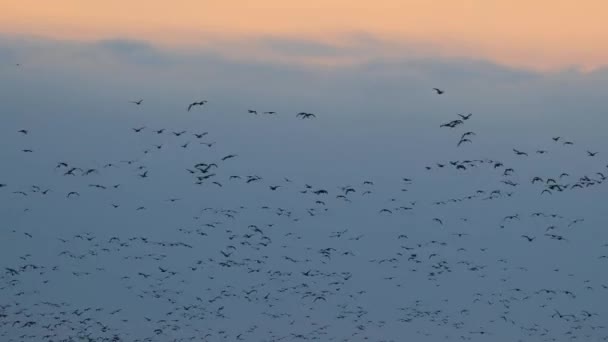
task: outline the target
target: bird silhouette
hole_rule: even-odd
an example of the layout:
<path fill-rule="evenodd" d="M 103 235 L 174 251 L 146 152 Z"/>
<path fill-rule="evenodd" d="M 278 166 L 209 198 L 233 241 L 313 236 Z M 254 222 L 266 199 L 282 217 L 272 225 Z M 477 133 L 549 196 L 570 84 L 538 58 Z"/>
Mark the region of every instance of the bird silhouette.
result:
<path fill-rule="evenodd" d="M 516 155 L 521 156 L 527 156 L 529 155 L 525 152 L 520 151 L 516 149 L 513 149 L 513 151 Z"/>
<path fill-rule="evenodd" d="M 79 196 L 81 195 L 77 192 L 71 191 L 73 192 L 69 192 L 66 197 L 69 198 L 73 196 Z"/>
<path fill-rule="evenodd" d="M 233 154 L 228 155 L 224 156 L 221 160 L 223 161 L 237 157 L 237 155 Z"/>
<path fill-rule="evenodd" d="M 594 157 L 600 152 L 595 152 L 587 151 L 588 156 L 590 157 Z"/>
<path fill-rule="evenodd" d="M 521 237 L 525 238 L 528 242 L 532 242 L 535 238 L 536 237 L 531 237 L 527 235 L 521 235 Z"/>
<path fill-rule="evenodd" d="M 297 114 L 296 113 L 296 117 L 298 117 L 302 119 L 305 119 L 316 118 L 316 115 L 312 113 L 301 112 Z"/>
<path fill-rule="evenodd" d="M 192 107 L 197 106 L 201 106 L 205 105 L 208 101 L 206 100 L 202 100 L 197 102 L 192 102 L 187 108 L 188 113 L 192 108 Z"/>

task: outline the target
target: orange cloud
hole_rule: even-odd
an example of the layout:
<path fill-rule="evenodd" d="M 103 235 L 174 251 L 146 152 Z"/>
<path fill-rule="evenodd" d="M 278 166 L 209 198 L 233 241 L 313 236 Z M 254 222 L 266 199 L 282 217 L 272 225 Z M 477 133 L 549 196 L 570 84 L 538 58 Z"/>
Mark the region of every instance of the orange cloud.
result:
<path fill-rule="evenodd" d="M 391 41 L 414 42 L 432 47 L 441 54 L 487 59 L 504 64 L 544 69 L 575 65 L 590 68 L 608 64 L 608 27 L 605 23 L 608 2 L 601 0 L 572 1 L 568 0 L 472 0 L 446 1 L 410 0 L 377 0 L 369 2 L 346 0 L 310 0 L 301 2 L 278 0 L 176 0 L 172 1 L 114 0 L 97 1 L 57 0 L 50 2 L 34 0 L 4 0 L 0 6 L 0 31 L 6 34 L 35 35 L 66 39 L 88 39 L 121 38 L 142 39 L 161 44 L 193 46 L 212 42 L 219 37 L 225 40 L 266 36 L 303 38 L 341 45 L 349 34 L 360 32 Z"/>

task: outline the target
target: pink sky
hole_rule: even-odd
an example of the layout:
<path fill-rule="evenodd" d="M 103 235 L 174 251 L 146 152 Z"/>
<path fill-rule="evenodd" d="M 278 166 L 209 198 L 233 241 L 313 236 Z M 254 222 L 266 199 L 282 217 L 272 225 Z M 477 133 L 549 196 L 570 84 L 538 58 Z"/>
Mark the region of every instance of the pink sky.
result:
<path fill-rule="evenodd" d="M 538 69 L 552 69 L 576 66 L 589 69 L 608 64 L 608 25 L 605 20 L 608 10 L 608 2 L 600 0 L 567 1 L 561 0 L 462 0 L 458 1 L 396 0 L 355 1 L 337 0 L 310 0 L 301 2 L 278 0 L 235 1 L 229 0 L 181 0 L 169 1 L 117 0 L 95 1 L 67 0 L 44 1 L 32 0 L 1 0 L 0 5 L 0 32 L 6 35 L 30 35 L 63 39 L 91 40 L 114 38 L 142 39 L 157 44 L 196 48 L 200 45 L 210 46 L 219 41 L 242 41 L 252 37 L 272 37 L 305 39 L 341 46 L 350 44 L 347 38 L 355 34 L 364 34 L 402 46 L 411 45 L 443 55 L 487 59 L 501 64 Z M 377 53 L 393 54 L 398 52 L 386 50 Z"/>

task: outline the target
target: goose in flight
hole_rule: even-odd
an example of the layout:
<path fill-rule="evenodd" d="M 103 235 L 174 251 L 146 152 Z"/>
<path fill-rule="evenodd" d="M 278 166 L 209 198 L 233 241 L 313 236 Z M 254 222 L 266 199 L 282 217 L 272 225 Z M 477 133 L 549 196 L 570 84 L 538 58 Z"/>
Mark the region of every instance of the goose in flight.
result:
<path fill-rule="evenodd" d="M 436 95 L 440 95 L 444 93 L 445 91 L 442 90 L 438 88 L 433 88 L 433 90 L 438 94 Z"/>
<path fill-rule="evenodd" d="M 513 149 L 513 150 L 516 155 L 520 155 L 527 156 L 529 155 L 525 152 L 520 151 L 516 149 Z"/>
<path fill-rule="evenodd" d="M 78 171 L 83 172 L 83 170 L 79 168 L 72 168 L 68 170 L 64 173 L 64 176 L 68 175 L 75 176 L 74 172 L 78 170 Z"/>
<path fill-rule="evenodd" d="M 595 152 L 587 151 L 587 153 L 589 157 L 593 157 L 597 155 L 599 152 Z"/>
<path fill-rule="evenodd" d="M 196 102 L 192 102 L 188 107 L 187 111 L 190 111 L 192 107 L 197 106 L 202 106 L 208 102 L 209 101 L 203 100 L 202 101 Z"/>
<path fill-rule="evenodd" d="M 140 99 L 140 100 L 135 101 L 131 101 L 129 102 L 137 105 L 138 105 L 138 106 L 142 104 L 143 100 L 144 99 Z"/>
<path fill-rule="evenodd" d="M 454 120 L 447 123 L 440 125 L 440 127 L 444 127 L 455 128 L 455 127 L 464 123 L 462 120 Z"/>
<path fill-rule="evenodd" d="M 86 175 L 95 174 L 93 173 L 97 174 L 99 173 L 97 169 L 89 169 L 83 172 L 83 176 L 88 176 Z"/>
<path fill-rule="evenodd" d="M 537 176 L 533 178 L 531 182 L 533 183 L 531 184 L 535 184 L 537 182 L 541 182 L 542 184 L 543 180 L 541 177 L 539 177 Z"/>
<path fill-rule="evenodd" d="M 462 139 L 458 142 L 457 147 L 458 147 L 462 144 L 466 142 L 472 143 L 472 141 L 470 139 L 464 138 Z"/>
<path fill-rule="evenodd" d="M 255 110 L 248 110 L 248 113 L 251 114 L 257 115 L 259 113 Z"/>
<path fill-rule="evenodd" d="M 537 237 L 531 237 L 527 235 L 521 235 L 521 237 L 525 238 L 525 239 L 529 241 L 527 242 L 531 242 Z"/>
<path fill-rule="evenodd" d="M 561 319 L 568 318 L 568 317 L 572 317 L 573 319 L 577 318 L 573 315 L 571 314 L 561 314 L 559 311 L 555 310 L 554 309 L 555 313 L 551 316 L 552 318 L 557 316 L 558 317 Z"/>
<path fill-rule="evenodd" d="M 26 135 L 30 132 L 28 130 L 22 129 L 17 132 L 19 133 L 23 133 L 21 134 Z"/>
<path fill-rule="evenodd" d="M 296 117 L 300 117 L 301 119 L 316 118 L 316 115 L 312 113 L 301 112 L 297 114 L 296 113 Z"/>
<path fill-rule="evenodd" d="M 469 115 L 458 114 L 458 116 L 459 116 L 464 120 L 466 121 L 467 120 L 472 116 L 472 113 L 467 114 Z"/>

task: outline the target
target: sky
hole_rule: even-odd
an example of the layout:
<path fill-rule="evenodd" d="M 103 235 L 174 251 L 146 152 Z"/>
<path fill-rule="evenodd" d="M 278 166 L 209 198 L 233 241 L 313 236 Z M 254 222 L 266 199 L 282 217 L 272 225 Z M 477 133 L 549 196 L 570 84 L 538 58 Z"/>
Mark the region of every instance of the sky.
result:
<path fill-rule="evenodd" d="M 341 0 L 294 2 L 272 0 L 250 1 L 192 1 L 153 2 L 137 0 L 127 2 L 115 0 L 101 2 L 93 1 L 60 0 L 45 4 L 33 0 L 20 1 L 4 0 L 0 6 L 0 31 L 10 34 L 81 40 L 126 38 L 173 46 L 192 48 L 211 45 L 222 52 L 233 56 L 244 51 L 268 55 L 267 47 L 252 43 L 251 39 L 303 40 L 338 47 L 358 47 L 366 38 L 387 45 L 374 52 L 384 56 L 402 53 L 408 48 L 449 56 L 470 57 L 490 60 L 497 63 L 540 70 L 553 70 L 566 67 L 579 67 L 586 70 L 602 67 L 608 58 L 608 48 L 599 43 L 608 39 L 603 15 L 608 9 L 608 5 L 600 0 L 569 1 L 565 0 L 515 1 L 498 0 L 492 1 L 473 0 L 444 2 L 383 0 L 356 3 Z M 242 45 L 235 51 L 235 47 L 217 46 L 218 40 L 224 43 Z"/>
<path fill-rule="evenodd" d="M 270 341 L 314 339 L 326 341 L 420 341 L 461 340 L 484 341 L 606 340 L 608 240 L 605 200 L 608 173 L 605 93 L 608 83 L 604 42 L 608 31 L 601 23 L 604 3 L 597 1 L 570 2 L 470 1 L 443 3 L 380 0 L 370 4 L 335 1 L 283 2 L 175 1 L 171 3 L 58 1 L 48 5 L 29 1 L 1 1 L 0 10 L 0 228 L 0 341 L 61 340 L 67 337 L 108 341 L 115 335 L 126 341 L 202 340 L 207 341 Z M 219 165 L 205 173 L 196 167 L 200 163 Z M 316 118 L 300 119 L 299 112 L 314 113 Z M 552 177 L 564 190 L 550 189 Z M 189 103 L 208 100 L 188 111 Z M 443 125 L 461 119 L 454 129 Z M 470 141 L 457 145 L 465 133 Z"/>

